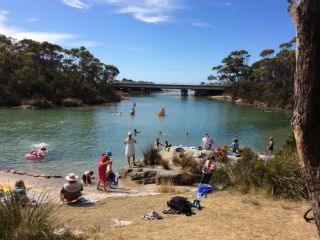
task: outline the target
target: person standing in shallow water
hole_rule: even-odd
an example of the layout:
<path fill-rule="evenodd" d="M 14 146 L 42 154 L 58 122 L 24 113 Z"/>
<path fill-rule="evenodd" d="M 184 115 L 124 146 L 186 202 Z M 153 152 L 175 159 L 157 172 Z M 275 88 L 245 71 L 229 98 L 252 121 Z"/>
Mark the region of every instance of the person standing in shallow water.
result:
<path fill-rule="evenodd" d="M 273 152 L 274 146 L 274 142 L 273 137 L 269 137 L 269 142 L 267 148 L 269 152 L 269 154 L 272 154 Z"/>
<path fill-rule="evenodd" d="M 214 142 L 209 136 L 207 132 L 203 138 L 202 137 L 201 145 L 202 149 L 207 150 L 211 150 L 212 146 L 214 143 Z"/>
<path fill-rule="evenodd" d="M 132 137 L 132 133 L 130 132 L 128 132 L 128 137 L 125 139 L 124 144 L 126 145 L 125 148 L 125 155 L 128 161 L 128 164 L 130 168 L 131 166 L 131 156 L 133 160 L 133 164 L 135 167 L 135 152 L 134 145 L 136 142 L 137 141 L 133 138 Z"/>

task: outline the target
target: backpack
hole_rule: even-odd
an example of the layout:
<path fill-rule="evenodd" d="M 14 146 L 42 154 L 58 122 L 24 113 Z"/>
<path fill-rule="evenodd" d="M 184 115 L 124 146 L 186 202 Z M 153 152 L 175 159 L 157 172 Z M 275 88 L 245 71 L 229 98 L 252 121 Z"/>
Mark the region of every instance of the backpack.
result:
<path fill-rule="evenodd" d="M 186 198 L 180 196 L 176 196 L 169 199 L 171 200 L 167 202 L 167 206 L 172 209 L 178 211 L 178 213 L 187 215 L 188 216 L 192 215 L 192 211 L 190 206 Z"/>

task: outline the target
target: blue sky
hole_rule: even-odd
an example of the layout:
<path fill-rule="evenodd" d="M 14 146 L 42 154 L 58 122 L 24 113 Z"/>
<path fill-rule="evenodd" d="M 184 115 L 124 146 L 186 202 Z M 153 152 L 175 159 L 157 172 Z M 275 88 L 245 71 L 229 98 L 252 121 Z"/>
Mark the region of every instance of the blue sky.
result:
<path fill-rule="evenodd" d="M 267 48 L 277 48 L 280 43 L 291 40 L 295 34 L 295 30 L 290 20 L 287 10 L 287 0 L 0 0 L 0 33 L 11 36 L 17 39 L 30 38 L 39 41 L 47 41 L 59 44 L 66 48 L 84 46 L 103 62 L 117 66 L 120 71 L 119 79 L 128 78 L 147 81 L 173 83 L 199 83 L 206 80 L 207 76 L 212 73 L 211 68 L 216 65 L 233 50 L 246 49 L 251 55 L 251 62 L 257 60 L 261 51 Z"/>

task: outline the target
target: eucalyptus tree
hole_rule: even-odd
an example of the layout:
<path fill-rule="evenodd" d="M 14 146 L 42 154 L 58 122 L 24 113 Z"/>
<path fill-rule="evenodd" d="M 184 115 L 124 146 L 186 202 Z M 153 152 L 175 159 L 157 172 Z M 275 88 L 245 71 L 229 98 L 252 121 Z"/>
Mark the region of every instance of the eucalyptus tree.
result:
<path fill-rule="evenodd" d="M 318 146 L 320 142 L 320 103 L 319 99 L 320 87 L 320 63 L 319 59 L 320 53 L 320 0 L 303 0 L 297 1 L 289 0 L 290 5 L 289 10 L 292 19 L 297 29 L 296 68 L 294 84 L 294 94 L 295 102 L 294 106 L 293 125 L 294 133 L 297 145 L 298 154 L 302 171 L 306 179 L 307 184 L 312 200 L 312 205 L 319 236 L 320 236 L 320 152 Z"/>
<path fill-rule="evenodd" d="M 217 76 L 214 78 L 213 76 L 209 76 L 207 80 L 217 80 L 225 83 L 232 84 L 233 84 L 241 80 L 242 79 L 247 79 L 250 73 L 250 68 L 248 64 L 248 59 L 249 61 L 250 56 L 248 52 L 244 50 L 240 50 L 238 51 L 234 51 L 230 53 L 227 57 L 222 60 L 221 65 L 215 66 L 211 69 L 217 72 Z"/>

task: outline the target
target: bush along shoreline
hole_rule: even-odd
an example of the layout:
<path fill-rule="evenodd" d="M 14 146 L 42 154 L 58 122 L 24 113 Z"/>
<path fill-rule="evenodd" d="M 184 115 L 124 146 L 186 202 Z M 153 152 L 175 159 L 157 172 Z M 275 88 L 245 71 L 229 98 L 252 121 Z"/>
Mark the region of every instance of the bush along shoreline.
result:
<path fill-rule="evenodd" d="M 267 161 L 258 158 L 258 157 L 249 147 L 242 150 L 242 156 L 234 165 L 227 165 L 218 169 L 213 173 L 212 180 L 212 184 L 223 184 L 229 187 L 234 187 L 240 190 L 241 192 L 246 193 L 253 189 L 265 191 L 269 196 L 293 199 L 309 199 L 308 191 L 303 177 L 300 168 L 293 135 L 290 135 L 282 149 Z"/>
<path fill-rule="evenodd" d="M 226 84 L 225 94 L 230 95 L 233 101 L 240 100 L 244 103 L 256 105 L 264 105 L 268 107 L 272 107 L 284 109 L 293 109 L 293 84 L 295 65 L 295 50 L 296 40 L 294 37 L 291 41 L 283 43 L 279 45 L 279 50 L 269 49 L 263 50 L 260 54 L 261 59 L 249 65 L 250 55 L 248 51 L 242 50 L 233 51 L 226 57 L 222 60 L 220 65 L 212 67 L 214 74 L 210 75 L 207 80 L 222 82 L 221 83 Z"/>
<path fill-rule="evenodd" d="M 38 107 L 45 108 L 58 106 L 73 107 L 106 103 L 120 101 L 122 96 L 113 88 L 111 84 L 115 77 L 120 73 L 117 67 L 103 63 L 97 58 L 92 55 L 85 47 L 65 49 L 58 45 L 45 42 L 37 42 L 32 40 L 26 39 L 18 41 L 4 35 L 0 35 L 0 106 L 7 107 L 23 106 L 28 107 Z"/>

